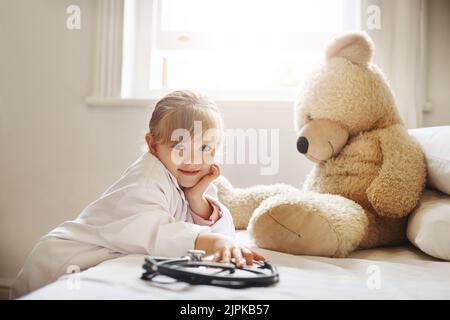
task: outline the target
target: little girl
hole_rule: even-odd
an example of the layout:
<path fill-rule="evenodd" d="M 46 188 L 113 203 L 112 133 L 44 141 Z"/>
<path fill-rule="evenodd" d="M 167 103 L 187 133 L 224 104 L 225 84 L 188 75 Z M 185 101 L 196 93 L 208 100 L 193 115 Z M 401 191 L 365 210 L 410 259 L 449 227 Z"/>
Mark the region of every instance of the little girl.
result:
<path fill-rule="evenodd" d="M 214 164 L 215 151 L 220 141 L 222 129 L 222 121 L 215 103 L 206 97 L 192 91 L 175 91 L 162 98 L 156 105 L 149 124 L 149 131 L 145 136 L 149 151 L 140 156 L 124 173 L 121 178 L 106 190 L 99 199 L 88 205 L 76 220 L 65 222 L 42 238 L 34 248 L 17 277 L 12 289 L 12 297 L 16 298 L 54 281 L 74 266 L 81 271 L 96 265 L 105 260 L 128 254 L 147 254 L 174 257 L 185 255 L 191 249 L 204 250 L 211 260 L 227 262 L 233 259 L 237 266 L 251 265 L 253 260 L 264 260 L 262 256 L 239 244 L 234 239 L 235 228 L 229 210 L 217 200 L 216 190 L 211 182 L 220 175 L 218 166 Z"/>

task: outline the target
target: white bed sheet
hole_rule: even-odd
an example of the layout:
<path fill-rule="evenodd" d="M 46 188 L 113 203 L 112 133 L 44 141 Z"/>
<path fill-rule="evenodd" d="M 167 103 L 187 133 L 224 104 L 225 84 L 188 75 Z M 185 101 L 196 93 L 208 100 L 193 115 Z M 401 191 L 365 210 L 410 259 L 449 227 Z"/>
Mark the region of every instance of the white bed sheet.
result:
<path fill-rule="evenodd" d="M 238 233 L 239 239 L 263 254 L 277 267 L 280 274 L 280 282 L 272 287 L 260 288 L 234 289 L 200 285 L 194 286 L 183 283 L 179 283 L 163 286 L 141 280 L 142 266 L 145 255 L 130 255 L 104 262 L 77 275 L 79 281 L 73 276 L 63 276 L 57 281 L 27 295 L 22 299 L 177 299 L 223 299 L 228 300 L 251 299 L 450 299 L 450 262 L 440 261 L 428 256 L 411 246 L 364 250 L 353 253 L 347 258 L 340 259 L 306 256 L 296 256 L 257 248 L 253 246 L 246 232 L 242 231 Z M 378 275 L 379 282 L 372 280 Z"/>

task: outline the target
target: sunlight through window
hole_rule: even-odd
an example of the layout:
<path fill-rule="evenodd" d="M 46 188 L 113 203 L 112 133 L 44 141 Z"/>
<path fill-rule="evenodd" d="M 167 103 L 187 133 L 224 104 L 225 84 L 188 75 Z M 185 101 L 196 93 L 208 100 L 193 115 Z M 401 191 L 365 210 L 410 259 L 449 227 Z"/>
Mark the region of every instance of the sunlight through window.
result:
<path fill-rule="evenodd" d="M 149 84 L 151 90 L 170 90 L 178 88 L 189 88 L 208 91 L 236 93 L 251 92 L 268 92 L 290 98 L 294 97 L 304 78 L 322 58 L 325 45 L 333 36 L 346 30 L 358 30 L 357 0 L 317 0 L 313 1 L 291 0 L 226 0 L 165 0 L 158 2 L 151 58 Z"/>

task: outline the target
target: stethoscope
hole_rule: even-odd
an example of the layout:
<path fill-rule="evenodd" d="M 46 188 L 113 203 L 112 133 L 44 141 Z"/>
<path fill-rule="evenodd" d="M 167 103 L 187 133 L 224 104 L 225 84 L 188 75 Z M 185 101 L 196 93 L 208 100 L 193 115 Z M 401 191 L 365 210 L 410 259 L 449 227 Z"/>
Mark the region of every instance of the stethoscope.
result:
<path fill-rule="evenodd" d="M 158 275 L 167 276 L 175 280 L 197 285 L 209 285 L 236 288 L 259 287 L 272 285 L 279 281 L 279 275 L 276 267 L 267 261 L 254 261 L 254 266 L 248 266 L 238 267 L 233 263 L 224 263 L 204 261 L 202 259 L 205 254 L 203 250 L 190 250 L 187 256 L 176 258 L 171 258 L 155 256 L 149 256 L 145 258 L 144 269 L 141 279 L 145 280 L 156 281 Z"/>

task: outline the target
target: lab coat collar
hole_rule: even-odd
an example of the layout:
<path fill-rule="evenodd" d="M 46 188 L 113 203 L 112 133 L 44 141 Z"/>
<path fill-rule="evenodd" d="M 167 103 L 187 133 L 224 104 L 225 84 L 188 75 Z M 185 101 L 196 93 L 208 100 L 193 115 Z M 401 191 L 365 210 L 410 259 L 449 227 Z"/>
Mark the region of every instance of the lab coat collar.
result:
<path fill-rule="evenodd" d="M 163 169 L 170 178 L 178 190 L 180 191 L 184 198 L 184 193 L 178 182 L 175 177 L 164 165 L 156 156 L 149 152 L 146 152 L 145 156 L 146 156 L 150 159 L 155 162 L 158 162 Z"/>

